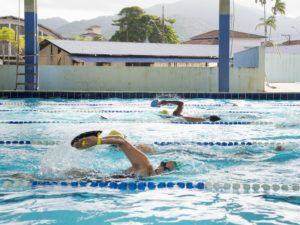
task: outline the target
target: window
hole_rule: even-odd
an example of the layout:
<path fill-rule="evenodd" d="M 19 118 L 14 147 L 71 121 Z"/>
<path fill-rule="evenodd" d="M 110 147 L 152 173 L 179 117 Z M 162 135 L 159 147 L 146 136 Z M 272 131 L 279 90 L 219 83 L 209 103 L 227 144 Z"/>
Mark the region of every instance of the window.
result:
<path fill-rule="evenodd" d="M 126 65 L 127 66 L 140 66 L 149 67 L 153 65 L 155 63 L 138 63 L 134 62 L 136 63 L 127 62 Z"/>

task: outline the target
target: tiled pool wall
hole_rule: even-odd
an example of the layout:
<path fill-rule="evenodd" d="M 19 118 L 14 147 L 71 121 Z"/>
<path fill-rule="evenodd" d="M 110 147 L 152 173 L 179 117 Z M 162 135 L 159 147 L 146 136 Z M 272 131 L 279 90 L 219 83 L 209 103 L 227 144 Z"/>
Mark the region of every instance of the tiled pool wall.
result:
<path fill-rule="evenodd" d="M 40 91 L 0 91 L 0 98 L 42 98 L 49 99 L 53 98 L 76 99 L 96 99 L 119 98 L 123 99 L 140 98 L 145 98 L 168 97 L 175 97 L 191 99 L 194 98 L 200 98 L 223 99 L 241 99 L 264 100 L 300 100 L 300 93 L 262 93 L 153 93 L 131 92 L 62 92 Z"/>

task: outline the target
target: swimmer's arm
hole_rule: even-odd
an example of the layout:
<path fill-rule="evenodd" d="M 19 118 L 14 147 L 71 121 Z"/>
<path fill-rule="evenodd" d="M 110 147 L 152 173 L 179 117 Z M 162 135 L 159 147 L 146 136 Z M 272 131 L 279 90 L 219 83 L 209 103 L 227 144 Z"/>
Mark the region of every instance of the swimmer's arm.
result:
<path fill-rule="evenodd" d="M 151 153 L 156 153 L 156 151 L 153 147 L 152 145 L 146 144 L 135 144 L 134 147 L 135 147 L 139 150 L 146 154 Z"/>
<path fill-rule="evenodd" d="M 152 170 L 152 166 L 149 160 L 145 154 L 137 149 L 123 138 L 124 137 L 116 136 L 105 136 L 107 137 L 100 138 L 101 144 L 117 144 L 126 156 L 131 163 L 134 170 L 142 175 L 149 175 Z M 74 143 L 73 147 L 80 148 L 85 147 L 83 148 L 88 148 L 97 145 L 98 138 L 94 136 L 93 136 L 88 137 L 83 139 L 80 139 L 76 142 Z M 83 147 L 82 145 L 82 141 L 85 141 L 85 145 Z"/>
<path fill-rule="evenodd" d="M 184 119 L 190 122 L 201 122 L 206 121 L 206 119 L 201 117 L 190 117 L 182 116 Z"/>
<path fill-rule="evenodd" d="M 133 168 L 135 172 L 139 173 L 141 175 L 150 175 L 153 169 L 151 164 L 147 156 L 142 152 L 137 149 L 126 140 L 122 137 L 118 136 L 107 136 L 102 138 L 101 139 L 101 143 L 104 144 L 118 144 L 120 148 L 126 156 L 131 163 Z"/>
<path fill-rule="evenodd" d="M 158 103 L 160 105 L 172 104 L 177 105 L 177 107 L 173 113 L 174 116 L 181 116 L 181 113 L 183 109 L 184 103 L 180 101 L 171 101 L 163 100 Z"/>

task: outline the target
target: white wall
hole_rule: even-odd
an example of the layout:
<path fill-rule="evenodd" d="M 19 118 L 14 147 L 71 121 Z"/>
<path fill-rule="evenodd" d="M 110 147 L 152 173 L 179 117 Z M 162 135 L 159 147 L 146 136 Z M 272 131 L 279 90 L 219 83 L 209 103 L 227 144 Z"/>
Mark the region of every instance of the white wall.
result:
<path fill-rule="evenodd" d="M 51 66 L 39 66 L 40 80 L 40 90 L 63 91 L 111 91 L 134 92 L 218 92 L 218 67 L 204 68 L 164 68 L 142 67 L 97 67 Z M 264 78 L 259 68 L 231 68 L 230 75 L 230 92 L 262 92 L 264 89 Z M 0 90 L 15 90 L 16 70 L 15 66 L 8 66 L 4 65 L 0 67 Z"/>
<path fill-rule="evenodd" d="M 278 54 L 273 53 L 269 54 L 266 54 L 266 68 L 265 68 L 267 80 L 268 82 L 281 83 L 287 83 L 300 82 L 300 53 L 298 54 Z"/>
<path fill-rule="evenodd" d="M 232 41 L 234 46 L 252 47 L 260 46 L 262 41 L 264 41 L 263 39 L 253 38 L 233 38 L 233 40 Z"/>

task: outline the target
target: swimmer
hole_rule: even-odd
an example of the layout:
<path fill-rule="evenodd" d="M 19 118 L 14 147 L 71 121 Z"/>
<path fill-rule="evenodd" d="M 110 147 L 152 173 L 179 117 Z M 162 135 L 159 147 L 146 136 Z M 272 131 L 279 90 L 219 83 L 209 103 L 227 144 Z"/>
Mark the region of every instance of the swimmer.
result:
<path fill-rule="evenodd" d="M 179 101 L 172 101 L 162 100 L 157 103 L 157 104 L 163 106 L 167 104 L 172 104 L 177 105 L 177 107 L 173 113 L 173 116 L 180 117 L 186 120 L 186 121 L 193 122 L 202 122 L 208 120 L 212 122 L 215 122 L 221 120 L 221 118 L 217 116 L 214 115 L 206 117 L 192 117 L 184 116 L 181 114 L 183 110 L 184 104 L 183 102 Z M 164 110 L 159 113 L 163 114 L 167 114 L 168 116 L 168 111 L 166 110 Z"/>
<path fill-rule="evenodd" d="M 132 166 L 124 172 L 127 175 L 132 175 L 140 177 L 149 176 L 154 176 L 159 175 L 165 172 L 175 170 L 179 168 L 179 163 L 174 161 L 162 161 L 160 165 L 155 169 L 153 167 L 147 156 L 140 150 L 131 144 L 123 137 L 119 135 L 111 135 L 106 137 L 92 136 L 86 137 L 79 139 L 72 143 L 72 147 L 80 149 L 86 149 L 98 145 L 117 145 L 120 149 L 125 155 L 130 162 Z"/>

